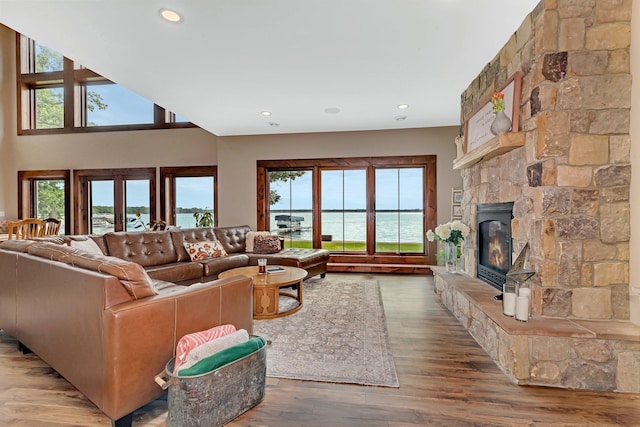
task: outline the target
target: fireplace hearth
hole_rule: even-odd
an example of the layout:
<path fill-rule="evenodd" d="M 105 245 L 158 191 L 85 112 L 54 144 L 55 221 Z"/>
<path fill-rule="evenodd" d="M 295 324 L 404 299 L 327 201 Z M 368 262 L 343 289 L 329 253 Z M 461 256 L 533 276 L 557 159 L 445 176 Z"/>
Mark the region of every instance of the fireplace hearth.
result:
<path fill-rule="evenodd" d="M 513 202 L 503 203 L 479 204 L 477 211 L 477 241 L 478 245 L 477 268 L 477 277 L 501 291 L 506 279 L 506 275 L 511 266 L 513 247 L 511 232 L 511 224 L 513 208 Z"/>

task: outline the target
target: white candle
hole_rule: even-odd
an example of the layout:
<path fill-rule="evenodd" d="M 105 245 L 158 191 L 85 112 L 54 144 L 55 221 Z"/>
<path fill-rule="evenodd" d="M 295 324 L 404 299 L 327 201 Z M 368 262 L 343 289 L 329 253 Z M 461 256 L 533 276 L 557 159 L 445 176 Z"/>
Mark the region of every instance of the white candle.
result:
<path fill-rule="evenodd" d="M 526 296 L 530 297 L 531 293 L 531 289 L 529 288 L 520 288 L 519 291 L 519 296 Z"/>
<path fill-rule="evenodd" d="M 515 319 L 523 321 L 528 321 L 529 315 L 529 296 L 519 296 L 516 298 Z"/>
<path fill-rule="evenodd" d="M 507 292 L 503 293 L 503 313 L 506 315 L 510 316 L 514 316 L 515 312 L 516 304 L 516 294 L 514 293 Z"/>

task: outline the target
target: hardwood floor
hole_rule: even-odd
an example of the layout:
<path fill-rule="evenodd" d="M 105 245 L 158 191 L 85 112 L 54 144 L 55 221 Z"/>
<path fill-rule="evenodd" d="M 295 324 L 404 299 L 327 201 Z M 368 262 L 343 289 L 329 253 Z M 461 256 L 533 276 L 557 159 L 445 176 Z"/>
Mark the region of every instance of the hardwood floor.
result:
<path fill-rule="evenodd" d="M 267 378 L 266 400 L 232 422 L 230 426 L 304 426 L 323 427 L 351 426 L 383 427 L 448 426 L 640 426 L 640 395 L 519 386 L 513 385 L 434 295 L 432 277 L 419 275 L 380 275 L 348 274 L 349 277 L 376 277 L 381 284 L 391 343 L 401 388 L 369 387 Z M 13 338 L 0 332 L 0 426 L 108 426 L 111 422 L 85 398 L 34 355 L 20 355 Z M 161 399 L 138 410 L 134 417 L 134 426 L 166 426 L 166 400 Z"/>

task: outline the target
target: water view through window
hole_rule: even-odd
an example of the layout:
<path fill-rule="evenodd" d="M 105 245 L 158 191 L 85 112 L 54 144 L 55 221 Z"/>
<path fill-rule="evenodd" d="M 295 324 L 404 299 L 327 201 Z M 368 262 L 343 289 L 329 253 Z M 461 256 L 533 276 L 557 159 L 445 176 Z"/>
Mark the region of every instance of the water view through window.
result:
<path fill-rule="evenodd" d="M 375 175 L 375 251 L 393 253 L 420 253 L 424 251 L 424 212 L 423 208 L 424 178 L 424 168 L 377 168 Z M 321 170 L 321 223 L 322 247 L 335 252 L 365 252 L 367 248 L 367 169 Z M 311 171 L 279 172 L 269 172 L 270 208 L 270 230 L 276 231 L 294 247 L 311 247 L 313 238 L 313 175 Z"/>

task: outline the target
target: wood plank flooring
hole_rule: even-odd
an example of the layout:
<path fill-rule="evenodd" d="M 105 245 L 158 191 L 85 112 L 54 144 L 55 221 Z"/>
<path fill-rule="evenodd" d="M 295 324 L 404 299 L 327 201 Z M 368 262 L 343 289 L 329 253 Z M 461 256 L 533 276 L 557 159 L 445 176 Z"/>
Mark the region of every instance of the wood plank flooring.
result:
<path fill-rule="evenodd" d="M 376 277 L 381 285 L 393 352 L 400 383 L 399 389 L 276 379 L 268 377 L 265 401 L 232 422 L 229 426 L 330 427 L 344 426 L 365 427 L 465 426 L 526 426 L 549 427 L 572 426 L 640 426 L 640 395 L 517 386 L 513 385 L 434 295 L 432 277 L 419 275 L 388 275 L 344 274 L 349 277 Z M 0 331 L 0 426 L 110 426 L 110 421 L 67 382 L 34 355 L 20 355 L 13 338 Z M 134 426 L 166 426 L 166 400 L 160 399 L 135 412 Z"/>

